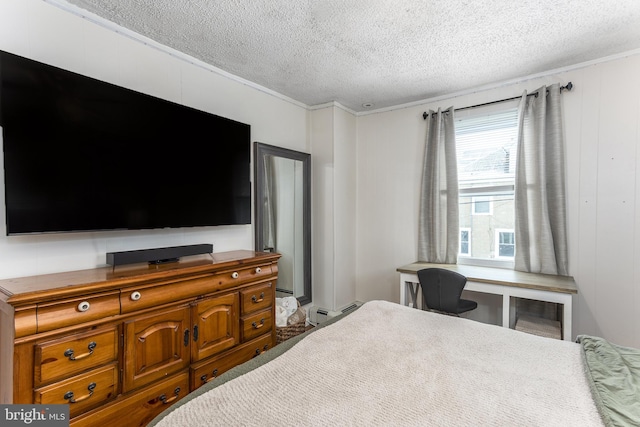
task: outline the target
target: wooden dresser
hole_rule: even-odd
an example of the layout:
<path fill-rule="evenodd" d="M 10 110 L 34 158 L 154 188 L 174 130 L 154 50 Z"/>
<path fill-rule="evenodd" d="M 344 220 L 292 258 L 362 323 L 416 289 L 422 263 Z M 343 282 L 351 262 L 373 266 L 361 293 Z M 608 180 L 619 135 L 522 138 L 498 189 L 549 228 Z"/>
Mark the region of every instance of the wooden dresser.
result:
<path fill-rule="evenodd" d="M 5 280 L 0 281 L 0 403 L 70 404 L 71 426 L 143 426 L 173 402 L 234 366 L 248 360 L 275 345 L 275 295 L 278 255 L 244 250 L 183 258 L 180 262 L 162 265 L 136 265 L 128 267 L 104 268 Z"/>

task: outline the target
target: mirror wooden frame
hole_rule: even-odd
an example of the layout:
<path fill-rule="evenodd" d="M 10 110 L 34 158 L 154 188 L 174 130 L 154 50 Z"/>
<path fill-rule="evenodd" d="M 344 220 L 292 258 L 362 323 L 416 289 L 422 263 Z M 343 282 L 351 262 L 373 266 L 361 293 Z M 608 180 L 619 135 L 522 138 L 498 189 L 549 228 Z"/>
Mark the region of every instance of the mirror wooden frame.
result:
<path fill-rule="evenodd" d="M 255 196 L 254 200 L 255 244 L 256 251 L 262 251 L 264 247 L 263 237 L 264 231 L 264 205 L 263 201 L 265 194 L 264 182 L 265 170 L 265 156 L 279 157 L 301 161 L 303 168 L 302 176 L 303 198 L 303 210 L 302 214 L 303 228 L 303 295 L 295 295 L 301 306 L 312 302 L 311 265 L 311 167 L 310 154 L 258 142 L 254 142 L 254 168 Z"/>

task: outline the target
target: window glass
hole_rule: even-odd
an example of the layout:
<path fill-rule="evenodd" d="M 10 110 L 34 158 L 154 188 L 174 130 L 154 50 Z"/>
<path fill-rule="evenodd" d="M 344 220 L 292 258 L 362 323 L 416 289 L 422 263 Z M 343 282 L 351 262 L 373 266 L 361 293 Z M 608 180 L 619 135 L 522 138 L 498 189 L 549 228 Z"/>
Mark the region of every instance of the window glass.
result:
<path fill-rule="evenodd" d="M 463 255 L 469 255 L 470 251 L 470 229 L 466 228 L 462 228 L 460 232 L 460 248 L 459 253 Z"/>
<path fill-rule="evenodd" d="M 498 257 L 504 257 L 513 258 L 515 251 L 515 235 L 513 230 L 496 230 L 497 240 L 498 253 Z"/>
<path fill-rule="evenodd" d="M 481 197 L 472 197 L 472 205 L 473 209 L 472 214 L 477 215 L 488 215 L 492 213 L 491 204 L 491 198 L 487 196 L 483 196 Z"/>
<path fill-rule="evenodd" d="M 514 191 L 517 138 L 517 111 L 515 108 L 495 113 L 455 119 L 457 159 L 458 163 L 460 230 L 461 230 L 460 261 L 477 259 L 485 261 L 512 259 L 515 251 L 514 230 Z M 468 238 L 463 245 L 463 239 L 466 235 Z"/>

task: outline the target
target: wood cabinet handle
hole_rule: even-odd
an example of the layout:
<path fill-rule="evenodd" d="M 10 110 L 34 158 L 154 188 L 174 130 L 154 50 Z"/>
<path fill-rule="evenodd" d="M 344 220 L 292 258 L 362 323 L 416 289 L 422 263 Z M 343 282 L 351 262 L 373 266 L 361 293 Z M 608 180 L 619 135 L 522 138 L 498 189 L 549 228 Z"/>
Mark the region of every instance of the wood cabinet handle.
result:
<path fill-rule="evenodd" d="M 94 351 L 97 346 L 96 342 L 91 341 L 88 345 L 88 348 L 89 352 L 76 356 L 74 354 L 74 350 L 72 349 L 68 349 L 64 352 L 64 356 L 68 358 L 71 361 L 75 361 L 83 359 L 93 354 Z"/>
<path fill-rule="evenodd" d="M 254 322 L 253 321 L 252 326 L 254 329 L 258 329 L 264 326 L 265 320 L 263 317 L 260 321 L 260 324 L 256 323 L 258 322 Z"/>
<path fill-rule="evenodd" d="M 255 352 L 254 357 L 257 356 L 261 355 L 263 353 L 268 350 L 268 344 L 265 344 L 262 350 L 259 349 L 261 348 L 256 348 Z"/>
<path fill-rule="evenodd" d="M 260 267 L 256 267 L 255 272 L 257 274 L 261 273 L 262 271 Z"/>
<path fill-rule="evenodd" d="M 130 298 L 133 301 L 137 301 L 141 299 L 141 293 L 139 291 L 135 291 L 131 293 Z"/>
<path fill-rule="evenodd" d="M 176 387 L 174 390 L 174 395 L 170 398 L 166 398 L 168 397 L 164 394 L 163 394 L 157 398 L 164 404 L 168 404 L 174 401 L 178 398 L 180 391 L 180 387 Z"/>
<path fill-rule="evenodd" d="M 253 303 L 258 303 L 263 301 L 265 296 L 264 292 L 261 292 L 260 296 L 258 299 L 254 294 L 251 299 Z"/>
<path fill-rule="evenodd" d="M 207 379 L 208 374 L 203 374 L 200 378 L 202 382 L 203 383 L 207 383 L 214 380 L 217 377 L 218 373 L 218 369 L 214 369 L 212 373 L 212 374 L 211 378 Z"/>
<path fill-rule="evenodd" d="M 233 272 L 231 275 L 231 276 L 233 279 L 237 279 L 239 277 L 239 273 L 237 272 Z"/>
<path fill-rule="evenodd" d="M 90 383 L 88 386 L 89 394 L 78 398 L 74 398 L 74 393 L 73 391 L 69 391 L 64 395 L 64 399 L 69 401 L 69 403 L 78 403 L 83 401 L 91 397 L 96 386 L 96 383 Z"/>
<path fill-rule="evenodd" d="M 88 301 L 84 301 L 80 303 L 79 303 L 77 307 L 78 311 L 83 312 L 85 312 L 89 310 L 90 308 L 90 304 Z"/>

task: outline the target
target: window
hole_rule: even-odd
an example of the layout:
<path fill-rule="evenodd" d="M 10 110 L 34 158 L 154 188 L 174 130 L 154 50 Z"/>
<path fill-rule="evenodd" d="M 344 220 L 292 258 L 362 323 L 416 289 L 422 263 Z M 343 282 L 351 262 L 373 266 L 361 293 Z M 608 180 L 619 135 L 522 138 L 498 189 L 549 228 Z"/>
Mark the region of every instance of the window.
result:
<path fill-rule="evenodd" d="M 470 242 L 471 234 L 470 236 L 471 231 L 469 228 L 465 228 L 460 230 L 460 243 L 459 254 L 462 255 L 469 255 L 470 253 Z"/>
<path fill-rule="evenodd" d="M 490 215 L 492 212 L 491 198 L 487 196 L 481 197 L 472 197 L 472 215 Z"/>
<path fill-rule="evenodd" d="M 496 238 L 497 256 L 500 258 L 513 258 L 515 253 L 515 235 L 513 230 L 506 230 L 496 229 Z"/>
<path fill-rule="evenodd" d="M 488 114 L 456 118 L 455 123 L 457 157 L 458 163 L 460 229 L 460 263 L 481 263 L 490 265 L 513 259 L 515 247 L 514 234 L 514 192 L 517 139 L 517 112 L 516 108 Z M 471 244 L 470 235 L 474 236 Z"/>

